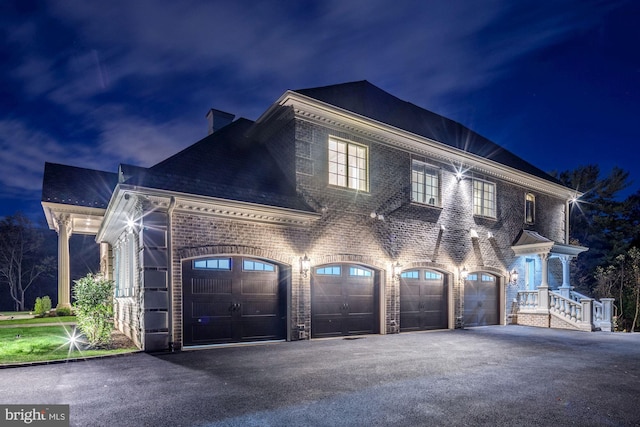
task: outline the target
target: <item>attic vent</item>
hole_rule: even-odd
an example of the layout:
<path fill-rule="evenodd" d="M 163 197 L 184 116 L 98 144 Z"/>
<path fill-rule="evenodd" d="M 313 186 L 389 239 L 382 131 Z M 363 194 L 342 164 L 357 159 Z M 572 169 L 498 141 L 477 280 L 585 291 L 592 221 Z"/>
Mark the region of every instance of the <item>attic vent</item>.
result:
<path fill-rule="evenodd" d="M 235 119 L 235 115 L 229 113 L 214 109 L 210 109 L 206 116 L 208 123 L 208 136 L 215 132 L 219 130 L 229 124 Z"/>

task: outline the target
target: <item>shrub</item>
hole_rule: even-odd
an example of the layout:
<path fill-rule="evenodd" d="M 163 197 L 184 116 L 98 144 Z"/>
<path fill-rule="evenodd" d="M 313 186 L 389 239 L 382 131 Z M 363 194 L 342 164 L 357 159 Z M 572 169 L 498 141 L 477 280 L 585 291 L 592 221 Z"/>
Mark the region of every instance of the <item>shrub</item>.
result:
<path fill-rule="evenodd" d="M 73 294 L 75 299 L 74 307 L 74 311 L 76 315 L 76 324 L 92 347 L 105 347 L 109 345 L 111 340 L 111 333 L 113 329 L 113 301 L 114 283 L 99 275 L 88 274 L 88 275 L 74 282 Z"/>
<path fill-rule="evenodd" d="M 66 307 L 60 307 L 55 310 L 55 312 L 56 316 L 60 317 L 64 316 L 68 316 L 72 315 L 72 312 L 70 308 Z"/>
<path fill-rule="evenodd" d="M 36 298 L 35 303 L 34 310 L 36 317 L 44 317 L 51 309 L 51 300 L 49 296 L 45 296 L 41 298 L 40 297 Z"/>

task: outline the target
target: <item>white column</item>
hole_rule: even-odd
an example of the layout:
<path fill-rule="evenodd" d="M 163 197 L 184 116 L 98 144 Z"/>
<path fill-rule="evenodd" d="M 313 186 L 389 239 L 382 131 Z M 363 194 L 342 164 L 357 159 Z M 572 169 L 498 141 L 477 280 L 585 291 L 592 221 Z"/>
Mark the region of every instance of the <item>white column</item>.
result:
<path fill-rule="evenodd" d="M 548 265 L 549 253 L 542 253 L 544 254 L 539 254 L 541 261 L 542 272 L 541 283 L 538 289 L 538 310 L 542 312 L 547 312 L 549 308 L 549 302 L 548 279 Z"/>
<path fill-rule="evenodd" d="M 542 272 L 541 283 L 539 287 L 544 287 L 548 288 L 548 267 L 549 253 L 544 253 L 539 255 L 541 260 L 541 266 Z"/>
<path fill-rule="evenodd" d="M 58 303 L 57 308 L 71 308 L 70 287 L 70 267 L 69 244 L 69 239 L 72 232 L 70 215 L 64 214 L 59 214 L 56 218 L 58 229 Z"/>
<path fill-rule="evenodd" d="M 563 276 L 563 281 L 561 287 L 559 288 L 559 292 L 563 297 L 568 298 L 570 297 L 570 292 L 571 288 L 570 283 L 570 264 L 571 258 L 568 256 L 560 256 L 560 261 L 561 259 L 563 273 L 562 278 Z"/>

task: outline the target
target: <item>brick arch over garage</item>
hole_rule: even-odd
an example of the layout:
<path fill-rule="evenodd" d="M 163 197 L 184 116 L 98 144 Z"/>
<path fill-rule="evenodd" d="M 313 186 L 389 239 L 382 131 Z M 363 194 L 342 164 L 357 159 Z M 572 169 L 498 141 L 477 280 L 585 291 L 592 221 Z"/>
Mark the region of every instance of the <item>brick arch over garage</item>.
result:
<path fill-rule="evenodd" d="M 241 245 L 207 245 L 198 247 L 182 248 L 177 250 L 179 264 L 185 259 L 202 257 L 207 256 L 230 255 L 245 255 L 258 258 L 268 259 L 278 262 L 282 264 L 291 266 L 295 257 L 287 256 L 278 251 L 272 250 L 267 250 L 257 247 Z"/>
<path fill-rule="evenodd" d="M 360 264 L 377 269 L 381 272 L 385 272 L 386 268 L 385 263 L 381 262 L 376 258 L 370 256 L 350 254 L 338 254 L 334 255 L 325 255 L 316 259 L 312 259 L 312 265 L 322 265 L 336 263 L 349 263 Z"/>

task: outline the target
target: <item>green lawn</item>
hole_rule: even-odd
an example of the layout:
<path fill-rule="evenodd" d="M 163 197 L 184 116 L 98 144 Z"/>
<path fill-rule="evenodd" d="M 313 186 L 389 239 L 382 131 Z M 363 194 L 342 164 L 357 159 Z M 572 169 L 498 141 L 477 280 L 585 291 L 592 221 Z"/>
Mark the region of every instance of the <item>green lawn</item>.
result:
<path fill-rule="evenodd" d="M 85 350 L 85 345 L 69 346 L 69 337 L 73 335 L 74 327 L 61 325 L 59 326 L 17 326 L 10 328 L 0 328 L 0 364 L 8 364 L 81 358 L 114 354 L 137 351 L 136 347 L 127 347 L 108 350 Z M 64 319 L 65 317 L 48 319 L 52 320 Z M 1 321 L 0 325 L 4 324 L 9 321 Z"/>
<path fill-rule="evenodd" d="M 22 319 L 0 320 L 0 327 L 7 325 L 20 325 L 41 324 L 52 323 L 50 324 L 61 323 L 75 322 L 75 316 L 62 316 L 60 317 L 48 317 L 40 318 Z"/>
<path fill-rule="evenodd" d="M 22 311 L 18 312 L 14 311 L 2 311 L 1 313 L 0 311 L 0 316 L 5 316 L 24 315 L 32 315 L 32 312 L 26 311 Z"/>

